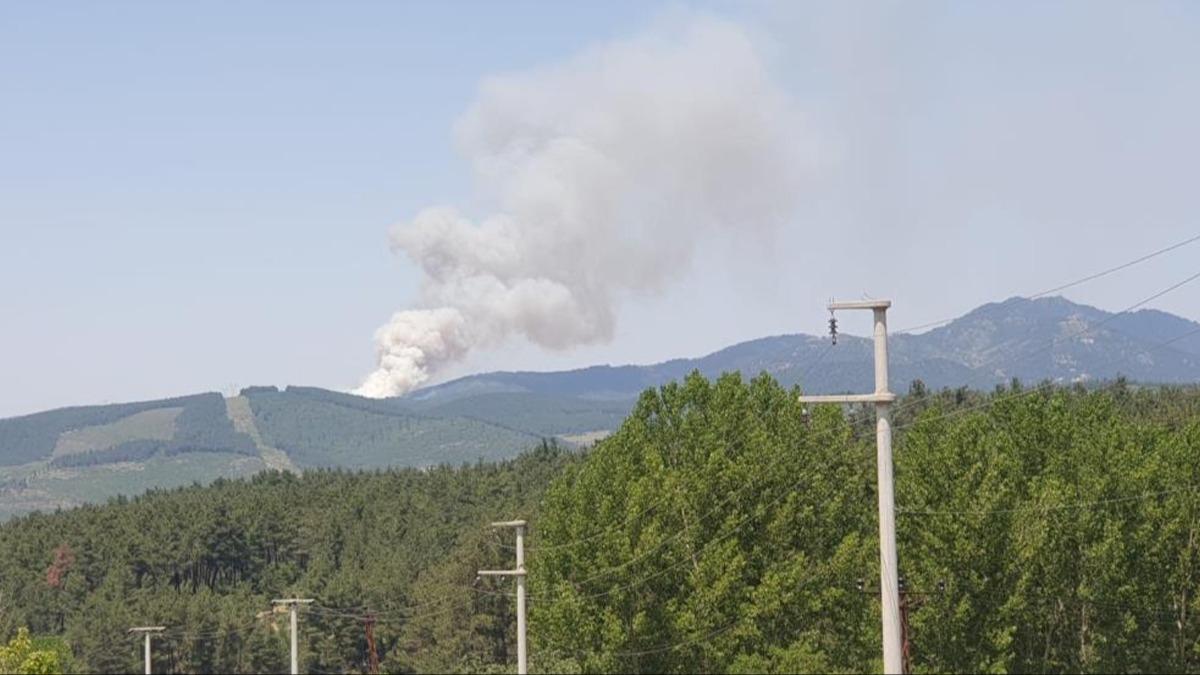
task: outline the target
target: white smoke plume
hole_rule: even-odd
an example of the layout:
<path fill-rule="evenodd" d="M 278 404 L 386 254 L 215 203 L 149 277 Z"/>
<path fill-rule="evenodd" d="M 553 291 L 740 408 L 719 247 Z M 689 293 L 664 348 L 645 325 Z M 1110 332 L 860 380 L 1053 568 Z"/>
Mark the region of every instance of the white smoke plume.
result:
<path fill-rule="evenodd" d="M 450 206 L 430 207 L 392 230 L 392 244 L 423 270 L 420 308 L 401 311 L 376 333 L 380 365 L 356 392 L 374 398 L 404 394 L 474 349 L 519 336 L 545 348 L 560 349 L 612 339 L 618 302 L 628 293 L 655 291 L 685 272 L 697 242 L 722 230 L 749 237 L 778 224 L 792 212 L 797 191 L 798 126 L 785 94 L 772 80 L 759 49 L 742 27 L 711 16 L 678 16 L 637 37 L 600 46 L 558 66 L 486 80 L 456 129 L 458 144 L 474 169 L 481 197 L 495 205 L 496 212 L 475 222 Z"/>

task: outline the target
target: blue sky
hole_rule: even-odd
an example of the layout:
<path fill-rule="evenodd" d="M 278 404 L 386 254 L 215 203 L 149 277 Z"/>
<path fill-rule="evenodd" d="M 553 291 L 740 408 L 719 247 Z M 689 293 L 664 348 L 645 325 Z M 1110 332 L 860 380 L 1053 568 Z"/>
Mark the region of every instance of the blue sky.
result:
<path fill-rule="evenodd" d="M 418 271 L 388 249 L 387 228 L 433 203 L 473 204 L 472 173 L 455 149 L 452 126 L 473 101 L 482 78 L 560 63 L 587 47 L 639 32 L 662 13 L 694 10 L 643 3 L 111 3 L 3 3 L 0 11 L 0 416 L 65 405 L 137 399 L 248 385 L 295 383 L 349 389 L 373 366 L 372 331 L 417 295 Z M 750 243 L 755 264 L 730 263 L 723 243 L 701 243 L 690 271 L 661 294 L 625 298 L 613 342 L 553 354 L 518 342 L 476 354 L 450 374 L 485 368 L 557 368 L 601 362 L 642 362 L 703 353 L 735 341 L 782 332 L 820 332 L 829 296 L 892 295 L 898 326 L 938 319 L 986 302 L 1052 286 L 1199 233 L 1200 97 L 1200 4 L 1037 3 L 707 4 L 699 9 L 742 24 L 759 39 L 780 85 L 794 97 L 831 168 L 799 187 L 806 206 L 768 242 Z M 1196 271 L 1200 253 L 1189 248 L 1067 295 L 1114 311 Z M 1154 306 L 1200 319 L 1200 288 L 1187 286 Z"/>

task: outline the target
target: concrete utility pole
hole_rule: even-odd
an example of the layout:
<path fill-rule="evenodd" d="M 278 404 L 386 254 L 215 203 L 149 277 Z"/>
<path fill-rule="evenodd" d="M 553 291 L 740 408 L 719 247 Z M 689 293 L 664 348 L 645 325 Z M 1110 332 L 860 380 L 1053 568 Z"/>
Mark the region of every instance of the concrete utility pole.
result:
<path fill-rule="evenodd" d="M 159 633 L 166 629 L 162 626 L 145 626 L 143 627 L 136 627 L 129 629 L 130 633 L 138 634 L 139 633 L 144 635 L 144 669 L 145 675 L 151 675 L 151 638 L 152 634 Z"/>
<path fill-rule="evenodd" d="M 497 522 L 491 523 L 492 527 L 510 527 L 516 529 L 516 570 L 479 570 L 478 576 L 511 576 L 516 577 L 517 611 L 517 627 L 518 675 L 527 675 L 526 622 L 526 603 L 525 592 L 526 572 L 524 566 L 524 551 L 523 542 L 526 524 L 523 519 L 513 521 Z"/>
<path fill-rule="evenodd" d="M 831 313 L 837 310 L 871 309 L 874 316 L 874 352 L 875 392 L 871 394 L 820 396 L 800 396 L 800 402 L 823 403 L 843 403 L 870 402 L 875 404 L 877 421 L 877 481 L 880 540 L 882 627 L 884 673 L 899 675 L 903 669 L 894 504 L 894 487 L 891 436 L 890 406 L 896 396 L 888 390 L 888 369 L 886 311 L 891 305 L 890 300 L 869 300 L 858 302 L 832 302 L 827 306 Z"/>
<path fill-rule="evenodd" d="M 290 671 L 291 675 L 299 675 L 298 660 L 298 609 L 300 605 L 305 605 L 313 603 L 314 599 L 310 599 L 290 598 L 292 599 L 279 599 L 273 600 L 273 605 L 287 606 L 290 614 L 290 642 L 291 652 Z"/>

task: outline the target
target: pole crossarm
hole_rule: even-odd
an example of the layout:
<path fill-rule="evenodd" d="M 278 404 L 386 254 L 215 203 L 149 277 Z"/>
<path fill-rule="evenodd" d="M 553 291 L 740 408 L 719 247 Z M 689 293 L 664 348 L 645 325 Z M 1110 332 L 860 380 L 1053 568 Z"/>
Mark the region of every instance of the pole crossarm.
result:
<path fill-rule="evenodd" d="M 527 572 L 523 569 L 516 569 L 514 570 L 479 570 L 477 573 L 478 576 L 525 576 Z"/>
<path fill-rule="evenodd" d="M 838 395 L 825 395 L 799 396 L 798 401 L 805 403 L 854 403 L 858 402 L 879 403 L 890 403 L 896 401 L 896 397 L 895 393 L 886 392 L 882 393 Z"/>
<path fill-rule="evenodd" d="M 132 634 L 141 634 L 144 638 L 144 671 L 145 675 L 151 675 L 152 671 L 151 643 L 152 639 L 152 635 L 165 631 L 165 626 L 144 626 L 130 628 L 128 632 Z"/>
<path fill-rule="evenodd" d="M 299 675 L 298 623 L 298 610 L 301 606 L 313 603 L 315 599 L 307 598 L 288 598 L 286 599 L 276 599 L 272 601 L 273 604 L 287 607 L 289 615 L 290 633 L 290 675 Z"/>
<path fill-rule="evenodd" d="M 857 309 L 888 309 L 891 305 L 891 300 L 866 300 L 864 301 L 853 301 L 831 302 L 826 306 L 830 311 Z"/>
<path fill-rule="evenodd" d="M 505 527 L 523 527 L 527 525 L 527 521 L 523 520 L 514 520 L 510 521 L 491 522 L 491 526 L 498 528 Z"/>

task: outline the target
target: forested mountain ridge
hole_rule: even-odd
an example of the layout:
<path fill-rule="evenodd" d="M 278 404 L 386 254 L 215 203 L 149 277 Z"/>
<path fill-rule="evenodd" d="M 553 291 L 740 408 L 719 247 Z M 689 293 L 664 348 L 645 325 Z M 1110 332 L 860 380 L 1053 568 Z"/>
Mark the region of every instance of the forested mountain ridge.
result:
<path fill-rule="evenodd" d="M 161 624 L 169 628 L 155 643 L 155 672 L 278 672 L 287 661 L 286 616 L 269 611 L 274 596 L 315 598 L 299 619 L 302 672 L 363 672 L 370 659 L 363 619 L 374 617 L 376 647 L 384 672 L 496 672 L 511 669 L 515 653 L 511 580 L 477 580 L 475 571 L 512 566 L 512 535 L 488 530 L 492 520 L 529 520 L 530 672 L 861 672 L 879 669 L 873 413 L 867 408 L 805 407 L 768 375 L 747 381 L 735 373 L 710 382 L 698 374 L 644 393 L 618 431 L 585 453 L 566 453 L 548 444 L 515 460 L 422 470 L 283 472 L 168 491 L 48 515 L 31 514 L 0 526 L 0 637 L 27 626 L 40 638 L 62 637 L 80 671 L 126 673 L 139 665 L 140 644 L 124 632 L 132 625 Z M 1200 660 L 1200 388 L 1140 388 L 1121 381 L 1100 389 L 1015 384 L 984 394 L 961 389 L 932 393 L 920 383 L 895 406 L 896 503 L 901 572 L 921 599 L 909 608 L 912 672 L 1195 672 Z"/>
<path fill-rule="evenodd" d="M 544 435 L 469 417 L 416 412 L 395 401 L 378 401 L 314 388 L 290 387 L 282 392 L 272 387 L 251 387 L 229 400 L 216 393 L 157 401 L 59 410 L 0 421 L 0 517 L 35 510 L 47 511 L 105 499 L 120 494 L 133 495 L 151 488 L 163 488 L 251 475 L 266 468 L 304 470 L 328 467 L 354 468 L 419 467 L 510 457 L 537 444 Z"/>
<path fill-rule="evenodd" d="M 510 457 L 548 437 L 583 446 L 617 428 L 642 390 L 680 379 L 694 369 L 711 378 L 734 370 L 748 377 L 766 371 L 786 386 L 800 384 L 811 394 L 871 389 L 873 382 L 870 340 L 845 334 L 834 347 L 825 336 L 785 335 L 744 342 L 697 359 L 678 359 L 646 366 L 600 366 L 565 372 L 484 373 L 424 389 L 402 398 L 377 400 L 311 387 L 251 387 L 226 400 L 216 393 L 138 403 L 63 409 L 0 421 L 0 518 L 34 509 L 51 510 L 149 489 L 249 475 L 268 467 L 286 469 L 416 467 Z M 1200 324 L 1152 309 L 1116 315 L 1059 298 L 1013 299 L 981 307 L 945 325 L 921 334 L 895 333 L 890 338 L 892 388 L 902 391 L 919 378 L 928 387 L 989 389 L 1014 377 L 1027 381 L 1094 382 L 1122 376 L 1145 383 L 1200 383 Z"/>
<path fill-rule="evenodd" d="M 1016 376 L 1029 381 L 1048 379 L 1061 382 L 1096 381 L 1124 376 L 1137 382 L 1180 383 L 1200 382 L 1200 338 L 1200 323 L 1155 310 L 1112 313 L 1055 296 L 1033 300 L 1018 298 L 987 304 L 926 333 L 914 334 L 893 331 L 889 339 L 892 383 L 901 391 L 918 379 L 933 389 L 965 386 L 987 390 Z M 741 343 L 696 359 L 680 359 L 644 366 L 598 366 L 561 372 L 494 372 L 469 376 L 414 392 L 407 398 L 425 403 L 500 392 L 577 396 L 587 399 L 618 399 L 636 396 L 642 389 L 675 380 L 695 369 L 710 378 L 734 370 L 749 376 L 766 371 L 787 385 L 801 384 L 809 394 L 859 390 L 873 385 L 870 339 L 842 334 L 835 348 L 829 349 L 829 338 L 799 334 L 768 337 Z M 1161 345 L 1191 332 L 1188 337 Z"/>

